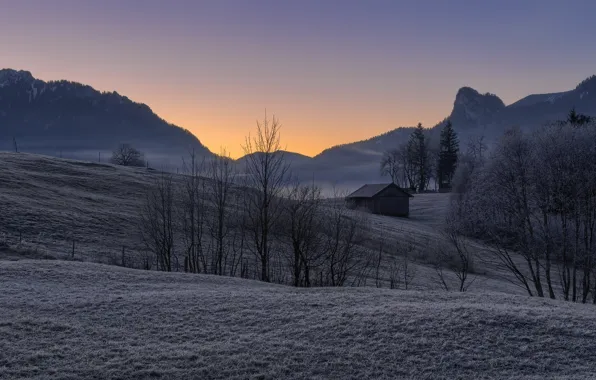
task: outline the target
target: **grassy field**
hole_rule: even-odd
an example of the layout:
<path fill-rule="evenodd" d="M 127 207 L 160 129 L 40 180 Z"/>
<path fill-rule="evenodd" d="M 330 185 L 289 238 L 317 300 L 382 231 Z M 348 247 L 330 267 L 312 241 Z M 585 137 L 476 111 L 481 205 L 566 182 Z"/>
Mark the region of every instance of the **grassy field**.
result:
<path fill-rule="evenodd" d="M 477 294 L 407 291 L 369 288 L 297 289 L 247 280 L 201 275 L 150 272 L 89 263 L 20 260 L 0 262 L 0 379 L 150 379 L 524 379 L 596 379 L 596 320 L 593 306 L 574 304 L 488 292 Z"/>
<path fill-rule="evenodd" d="M 596 322 L 593 305 L 579 305 L 516 295 L 524 293 L 507 281 L 507 276 L 488 260 L 481 260 L 487 249 L 478 243 L 470 242 L 480 258 L 475 265 L 475 283 L 468 294 L 440 292 L 434 270 L 424 257 L 428 248 L 443 243 L 440 231 L 449 202 L 448 194 L 425 194 L 412 197 L 408 219 L 370 215 L 371 248 L 380 241 L 407 243 L 417 248 L 412 266 L 416 273 L 409 290 L 378 289 L 371 287 L 298 289 L 248 280 L 202 275 L 142 271 L 97 263 L 118 263 L 122 246 L 129 256 L 142 251 L 136 226 L 140 204 L 157 172 L 23 154 L 0 153 L 0 379 L 78 379 L 85 378 L 120 379 L 427 379 L 596 379 Z M 386 250 L 383 263 L 399 258 L 390 250 Z M 70 256 L 75 241 L 75 261 L 63 261 Z"/>
<path fill-rule="evenodd" d="M 44 255 L 65 258 L 71 254 L 73 239 L 75 243 L 75 259 L 107 262 L 125 246 L 132 251 L 138 250 L 140 241 L 136 229 L 140 203 L 155 173 L 142 169 L 128 168 L 28 154 L 0 153 L 0 235 L 13 246 L 20 241 L 26 251 L 42 251 Z"/>
<path fill-rule="evenodd" d="M 31 258 L 71 259 L 74 241 L 74 259 L 78 260 L 121 265 L 123 246 L 127 262 L 145 254 L 138 232 L 138 213 L 145 193 L 158 173 L 141 168 L 130 168 L 27 154 L 0 153 L 0 235 L 0 258 L 8 259 Z M 412 265 L 416 272 L 411 285 L 418 289 L 437 289 L 441 286 L 436 281 L 436 274 L 425 258 L 433 247 L 442 243 L 440 231 L 449 202 L 449 194 L 420 194 L 411 199 L 409 219 L 373 215 L 368 216 L 373 238 L 369 243 L 372 250 L 381 238 L 389 245 L 399 242 L 416 246 L 415 261 Z M 517 294 L 522 292 L 506 280 L 508 274 L 481 260 L 477 260 L 474 286 L 469 289 L 475 291 L 500 291 Z M 388 286 L 388 274 L 384 271 L 396 254 L 389 249 L 383 267 L 384 286 Z M 484 247 L 476 246 L 476 250 L 481 253 Z"/>

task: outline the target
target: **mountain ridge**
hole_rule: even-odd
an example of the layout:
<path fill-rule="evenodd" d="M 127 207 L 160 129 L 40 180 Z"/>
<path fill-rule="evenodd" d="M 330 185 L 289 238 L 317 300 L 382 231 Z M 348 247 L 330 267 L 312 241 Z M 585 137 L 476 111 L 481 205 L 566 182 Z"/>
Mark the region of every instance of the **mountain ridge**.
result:
<path fill-rule="evenodd" d="M 199 155 L 214 155 L 200 141 L 198 137 L 187 130 L 167 122 L 156 114 L 145 104 L 136 102 L 116 92 L 101 92 L 88 85 L 65 80 L 45 81 L 35 78 L 28 70 L 0 69 L 0 149 L 11 150 L 13 137 L 24 151 L 54 155 L 72 151 L 79 155 L 71 158 L 87 158 L 80 152 L 91 153 L 94 159 L 100 151 L 110 151 L 119 143 L 128 142 L 145 151 L 154 159 L 165 161 L 177 161 L 191 149 L 196 149 Z M 462 141 L 474 135 L 483 134 L 487 141 L 494 140 L 508 128 L 518 126 L 526 130 L 532 130 L 546 123 L 564 119 L 571 108 L 575 107 L 578 113 L 596 116 L 596 74 L 578 83 L 572 90 L 543 94 L 532 94 L 507 105 L 494 93 L 481 93 L 469 86 L 461 87 L 456 93 L 451 113 L 426 131 L 430 139 L 436 141 L 443 125 L 449 118 Z M 298 172 L 309 178 L 315 175 L 329 181 L 344 180 L 380 180 L 378 164 L 383 153 L 407 141 L 414 127 L 402 126 L 369 138 L 330 147 L 311 157 L 293 152 L 284 152 L 291 158 Z M 246 157 L 240 157 L 235 161 L 242 162 Z"/>
<path fill-rule="evenodd" d="M 494 141 L 508 128 L 517 126 L 526 131 L 530 131 L 552 122 L 565 119 L 570 109 L 575 107 L 577 112 L 596 117 L 596 75 L 592 75 L 578 84 L 571 90 L 554 93 L 529 95 L 507 105 L 496 95 L 488 92 L 483 94 L 470 87 L 464 86 L 457 91 L 451 113 L 433 126 L 426 129 L 428 137 L 434 142 L 438 141 L 440 131 L 448 119 L 451 121 L 463 145 L 471 137 L 483 135 L 487 143 Z M 307 170 L 318 169 L 320 176 L 328 181 L 356 180 L 372 182 L 381 180 L 379 172 L 379 163 L 383 153 L 388 150 L 396 148 L 401 144 L 407 142 L 414 126 L 402 126 L 366 139 L 334 146 L 326 149 L 313 157 L 312 162 L 301 169 Z"/>
<path fill-rule="evenodd" d="M 191 132 L 168 122 L 156 114 L 145 104 L 136 102 L 116 92 L 99 91 L 88 85 L 66 80 L 43 81 L 34 77 L 28 70 L 1 69 L 0 74 L 0 148 L 12 149 L 12 138 L 16 139 L 22 150 L 36 153 L 53 154 L 60 152 L 70 152 L 74 157 L 86 156 L 81 153 L 93 151 L 94 158 L 98 151 L 111 151 L 120 143 L 130 143 L 145 151 L 148 156 L 164 158 L 177 152 L 182 155 L 184 150 L 196 149 L 200 154 L 207 155 L 213 154 Z"/>

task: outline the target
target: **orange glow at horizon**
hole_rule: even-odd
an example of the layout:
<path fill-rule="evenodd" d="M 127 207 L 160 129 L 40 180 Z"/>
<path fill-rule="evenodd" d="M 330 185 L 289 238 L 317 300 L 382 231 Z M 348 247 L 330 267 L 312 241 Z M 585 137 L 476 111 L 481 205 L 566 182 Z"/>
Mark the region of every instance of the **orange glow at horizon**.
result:
<path fill-rule="evenodd" d="M 196 90 L 194 85 L 189 86 L 174 82 L 165 84 L 137 79 L 137 76 L 112 72 L 97 76 L 91 76 L 83 70 L 47 70 L 29 65 L 17 68 L 31 71 L 33 76 L 44 81 L 66 79 L 87 84 L 100 91 L 115 91 L 133 101 L 146 104 L 160 117 L 170 123 L 190 131 L 212 152 L 219 153 L 224 148 L 232 158 L 238 158 L 245 154 L 242 148 L 247 136 L 256 130 L 256 122 L 263 119 L 266 111 L 269 118 L 275 116 L 281 123 L 281 144 L 283 149 L 313 157 L 329 147 L 366 139 L 402 126 L 413 126 L 420 121 L 426 127 L 432 127 L 450 112 L 452 105 L 450 100 L 431 108 L 428 104 L 414 98 L 398 107 L 391 105 L 392 98 L 382 89 L 376 94 L 371 89 L 365 94 L 352 93 L 348 96 L 332 96 L 330 88 L 326 97 L 312 98 L 312 94 L 295 92 L 281 100 L 279 96 L 272 100 L 251 96 L 250 91 L 212 88 L 204 94 Z M 362 108 L 353 105 L 362 104 Z"/>
<path fill-rule="evenodd" d="M 31 71 L 33 76 L 44 81 L 65 79 L 89 85 L 100 91 L 115 91 L 137 102 L 147 104 L 158 116 L 195 134 L 213 153 L 224 147 L 235 158 L 243 156 L 242 144 L 266 111 L 281 121 L 281 144 L 287 150 L 312 156 L 332 146 L 366 139 L 402 126 L 421 124 L 430 128 L 450 114 L 458 88 L 466 86 L 498 95 L 507 105 L 533 93 L 553 93 L 567 90 L 594 73 L 596 49 L 584 49 L 592 43 L 594 23 L 590 22 L 596 3 L 584 4 L 585 12 L 551 0 L 551 7 L 539 7 L 550 15 L 537 18 L 534 5 L 516 5 L 514 12 L 497 2 L 457 3 L 437 1 L 431 6 L 409 1 L 270 1 L 214 0 L 128 1 L 23 0 L 11 2 L 0 15 L 0 67 Z M 425 28 L 420 28 L 420 20 L 427 20 Z"/>
<path fill-rule="evenodd" d="M 353 110 L 349 112 L 338 110 L 334 111 L 315 109 L 308 109 L 306 113 L 299 109 L 293 110 L 287 106 L 282 106 L 277 110 L 267 106 L 267 116 L 270 120 L 274 115 L 282 125 L 280 132 L 282 149 L 312 157 L 333 146 L 364 140 L 402 126 L 415 126 L 419 120 L 426 127 L 432 127 L 446 115 L 434 118 L 432 122 L 418 119 L 415 115 L 404 115 L 399 118 L 393 118 L 389 115 L 370 115 L 365 111 Z M 191 131 L 212 153 L 219 153 L 223 149 L 234 159 L 244 156 L 243 146 L 247 137 L 256 131 L 256 123 L 265 117 L 265 107 L 237 107 L 233 109 L 206 109 L 199 107 L 169 107 L 160 103 L 158 98 L 152 103 L 148 104 L 159 116 L 171 123 Z M 406 121 L 398 124 L 395 119 Z"/>
<path fill-rule="evenodd" d="M 458 87 L 444 88 L 431 99 L 422 92 L 401 96 L 386 86 L 365 86 L 363 92 L 354 87 L 348 91 L 329 88 L 319 98 L 306 91 L 274 96 L 254 96 L 247 88 L 236 89 L 211 85 L 203 92 L 196 89 L 201 83 L 156 82 L 145 79 L 139 79 L 139 72 L 105 71 L 98 75 L 91 75 L 84 67 L 72 68 L 68 71 L 57 67 L 18 64 L 11 68 L 31 71 L 33 76 L 44 81 L 66 79 L 87 84 L 100 91 L 115 91 L 133 101 L 146 104 L 160 117 L 170 123 L 190 131 L 213 153 L 220 153 L 223 148 L 234 159 L 245 155 L 242 147 L 247 136 L 256 130 L 256 122 L 262 120 L 266 111 L 270 119 L 274 114 L 281 124 L 281 144 L 283 149 L 312 157 L 333 146 L 364 140 L 400 127 L 414 126 L 420 121 L 424 127 L 432 127 L 450 114 Z"/>

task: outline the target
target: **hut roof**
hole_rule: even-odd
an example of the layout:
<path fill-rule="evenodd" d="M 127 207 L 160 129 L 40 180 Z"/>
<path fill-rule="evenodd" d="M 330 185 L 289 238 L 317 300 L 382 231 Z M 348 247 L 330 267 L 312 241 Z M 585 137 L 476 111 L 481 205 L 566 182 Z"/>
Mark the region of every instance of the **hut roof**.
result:
<path fill-rule="evenodd" d="M 406 191 L 399 187 L 393 183 L 384 184 L 366 184 L 352 193 L 346 197 L 349 198 L 371 198 L 375 196 L 385 189 L 389 187 L 393 187 L 399 190 L 409 197 L 412 197 L 412 195 Z"/>

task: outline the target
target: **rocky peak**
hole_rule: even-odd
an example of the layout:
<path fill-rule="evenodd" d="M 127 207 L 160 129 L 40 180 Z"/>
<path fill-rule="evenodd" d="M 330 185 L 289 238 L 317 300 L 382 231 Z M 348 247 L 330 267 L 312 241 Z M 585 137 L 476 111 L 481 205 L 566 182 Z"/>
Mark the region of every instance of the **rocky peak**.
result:
<path fill-rule="evenodd" d="M 596 75 L 593 75 L 588 78 L 582 81 L 575 89 L 582 92 L 587 91 L 592 91 L 596 92 Z"/>
<path fill-rule="evenodd" d="M 22 81 L 29 82 L 33 82 L 35 79 L 29 71 L 24 71 L 22 70 L 18 71 L 11 69 L 0 69 L 0 88 L 8 86 Z"/>
<path fill-rule="evenodd" d="M 473 88 L 467 87 L 463 87 L 457 92 L 451 117 L 455 121 L 463 122 L 470 121 L 476 121 L 485 116 L 489 116 L 494 114 L 505 108 L 505 104 L 503 102 L 498 96 L 489 93 L 481 94 Z"/>

